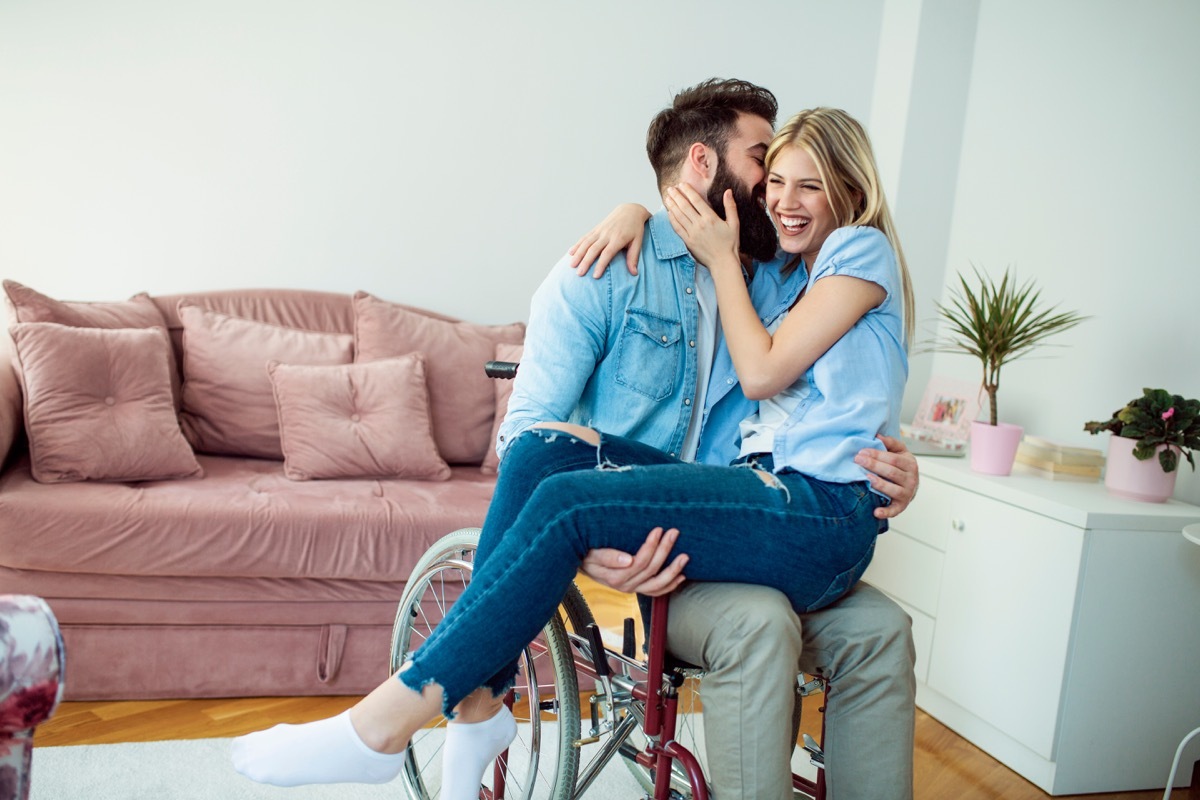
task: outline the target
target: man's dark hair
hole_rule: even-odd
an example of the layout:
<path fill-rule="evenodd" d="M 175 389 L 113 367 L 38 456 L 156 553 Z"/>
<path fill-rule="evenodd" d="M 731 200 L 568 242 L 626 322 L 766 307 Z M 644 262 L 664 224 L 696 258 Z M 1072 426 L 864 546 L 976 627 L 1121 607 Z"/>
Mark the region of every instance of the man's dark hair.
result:
<path fill-rule="evenodd" d="M 768 90 L 743 80 L 713 78 L 677 93 L 671 106 L 660 111 L 651 122 L 647 134 L 647 153 L 658 180 L 660 190 L 675 182 L 688 147 L 698 141 L 714 149 L 723 160 L 728 140 L 736 127 L 739 114 L 750 114 L 767 120 L 774 128 L 778 107 L 775 96 Z"/>

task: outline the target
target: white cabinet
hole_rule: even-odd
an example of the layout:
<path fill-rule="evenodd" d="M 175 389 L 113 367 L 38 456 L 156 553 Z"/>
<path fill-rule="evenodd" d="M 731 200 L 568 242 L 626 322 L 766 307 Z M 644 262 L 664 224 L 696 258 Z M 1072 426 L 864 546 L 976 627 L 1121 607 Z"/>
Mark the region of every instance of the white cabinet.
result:
<path fill-rule="evenodd" d="M 1183 503 L 1145 504 L 1111 498 L 1099 483 L 1068 483 L 1021 476 L 997 478 L 973 474 L 963 459 L 922 458 L 919 497 L 880 539 L 866 579 L 894 597 L 913 617 L 917 656 L 918 706 L 1051 794 L 1121 791 L 1161 787 L 1179 738 L 1200 723 L 1200 681 L 1193 672 L 1200 650 L 1200 548 L 1181 537 L 1182 526 L 1200 519 L 1200 508 Z"/>

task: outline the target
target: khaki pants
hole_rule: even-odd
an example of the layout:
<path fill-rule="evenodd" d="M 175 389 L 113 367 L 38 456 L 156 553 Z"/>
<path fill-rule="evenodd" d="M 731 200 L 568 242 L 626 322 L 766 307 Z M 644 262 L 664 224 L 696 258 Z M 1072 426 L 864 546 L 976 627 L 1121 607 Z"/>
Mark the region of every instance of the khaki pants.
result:
<path fill-rule="evenodd" d="M 830 680 L 826 706 L 826 777 L 829 800 L 908 800 L 912 799 L 915 684 L 911 620 L 894 602 L 872 587 L 860 582 L 850 593 L 829 608 L 798 616 L 780 591 L 761 586 L 726 583 L 688 583 L 672 596 L 667 647 L 678 657 L 706 668 L 707 674 L 701 684 L 709 775 L 717 800 L 741 798 L 792 799 L 790 758 L 798 669 Z"/>

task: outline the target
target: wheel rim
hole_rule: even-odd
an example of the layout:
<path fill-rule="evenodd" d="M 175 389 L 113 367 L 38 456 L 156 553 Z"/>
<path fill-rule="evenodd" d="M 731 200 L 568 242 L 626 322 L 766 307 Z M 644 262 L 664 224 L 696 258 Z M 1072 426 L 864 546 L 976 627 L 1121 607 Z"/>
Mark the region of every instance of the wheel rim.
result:
<path fill-rule="evenodd" d="M 569 648 L 561 621 L 556 617 L 521 656 L 512 709 L 519 730 L 504 763 L 505 798 L 521 800 L 564 800 L 571 795 L 579 756 L 572 744 L 579 731 L 578 693 Z M 475 547 L 458 545 L 438 553 L 431 552 L 431 563 L 413 572 L 398 614 L 393 641 L 391 668 L 393 672 L 424 642 L 448 612 L 470 578 Z M 409 746 L 403 781 L 408 796 L 414 800 L 431 800 L 440 796 L 441 760 L 446 721 L 443 717 L 415 734 Z M 498 769 L 490 768 L 485 776 L 483 786 L 494 793 Z M 558 690 L 574 697 L 574 703 L 556 703 Z"/>

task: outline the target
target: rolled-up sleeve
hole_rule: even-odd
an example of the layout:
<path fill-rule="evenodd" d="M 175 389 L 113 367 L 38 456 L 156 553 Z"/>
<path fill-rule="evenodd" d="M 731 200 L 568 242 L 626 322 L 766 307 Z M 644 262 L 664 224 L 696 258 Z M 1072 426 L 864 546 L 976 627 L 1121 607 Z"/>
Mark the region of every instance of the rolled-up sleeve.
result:
<path fill-rule="evenodd" d="M 513 388 L 506 417 L 499 430 L 496 445 L 501 460 L 512 439 L 536 423 L 546 421 L 567 421 L 578 404 L 588 382 L 606 351 L 610 326 L 612 297 L 612 271 L 625 269 L 624 264 L 614 261 L 605 276 L 599 280 L 578 276 L 564 258 L 552 270 L 533 296 L 521 363 Z"/>

